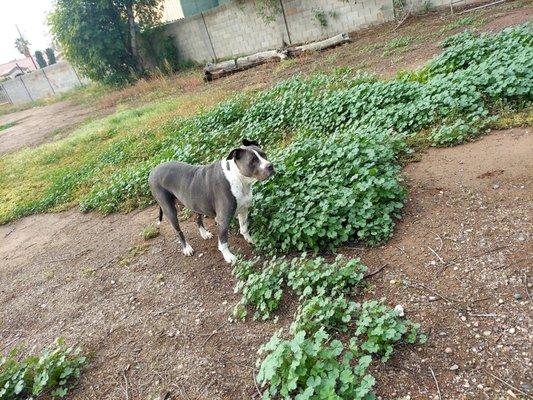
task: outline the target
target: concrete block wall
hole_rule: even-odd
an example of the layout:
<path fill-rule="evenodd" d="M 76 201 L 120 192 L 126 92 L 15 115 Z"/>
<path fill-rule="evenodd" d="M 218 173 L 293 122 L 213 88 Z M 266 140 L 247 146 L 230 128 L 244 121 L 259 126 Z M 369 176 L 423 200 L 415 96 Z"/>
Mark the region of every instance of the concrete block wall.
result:
<path fill-rule="evenodd" d="M 295 44 L 319 40 L 343 32 L 351 32 L 372 25 L 394 19 L 393 0 L 279 0 L 285 12 L 285 20 L 281 11 L 273 22 L 265 22 L 258 13 L 255 0 L 244 0 L 237 1 L 219 0 L 219 6 L 197 15 L 167 24 L 164 28 L 167 35 L 171 35 L 182 59 L 202 62 L 227 59 L 269 49 L 276 49 L 285 44 Z M 316 10 L 324 11 L 328 24 L 323 27 L 315 17 Z M 422 9 L 426 0 L 407 0 L 408 6 L 413 5 L 413 10 Z M 429 0 L 432 7 L 449 7 L 449 0 Z M 459 5 L 481 1 L 479 0 L 462 0 Z"/>
<path fill-rule="evenodd" d="M 68 61 L 59 61 L 57 63 L 10 80 L 0 83 L 10 102 L 14 104 L 28 102 L 42 98 L 52 96 L 58 93 L 64 92 L 88 83 L 88 79 L 80 78 Z"/>
<path fill-rule="evenodd" d="M 348 32 L 363 28 L 373 24 L 384 22 L 393 18 L 392 0 L 377 0 L 351 1 L 333 0 L 329 1 L 319 0 L 285 0 L 284 4 L 286 16 L 292 42 L 297 43 L 313 41 L 335 35 L 344 32 Z M 326 19 L 326 26 L 322 26 L 316 17 L 316 12 L 323 12 Z"/>
<path fill-rule="evenodd" d="M 255 52 L 282 47 L 284 41 L 289 41 L 284 35 L 285 31 L 283 17 L 280 13 L 274 21 L 267 22 L 256 12 L 256 5 L 254 1 L 248 1 L 240 4 L 229 3 L 210 10 L 204 13 L 205 20 L 217 58 L 220 59 L 242 55 L 246 55 Z"/>

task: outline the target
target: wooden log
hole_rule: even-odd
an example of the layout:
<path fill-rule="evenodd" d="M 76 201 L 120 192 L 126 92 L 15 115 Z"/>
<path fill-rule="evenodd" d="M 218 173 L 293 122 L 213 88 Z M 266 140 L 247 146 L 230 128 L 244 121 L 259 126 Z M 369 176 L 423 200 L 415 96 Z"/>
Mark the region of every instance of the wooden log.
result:
<path fill-rule="evenodd" d="M 204 81 L 210 81 L 232 73 L 240 71 L 274 60 L 283 60 L 289 56 L 296 56 L 304 52 L 321 50 L 339 45 L 350 41 L 348 34 L 343 33 L 333 37 L 320 41 L 300 46 L 284 49 L 286 50 L 270 50 L 257 53 L 251 55 L 214 64 L 209 62 L 204 68 Z"/>
<path fill-rule="evenodd" d="M 208 63 L 204 68 L 204 81 L 210 81 L 232 73 L 240 71 L 274 60 L 282 60 L 287 58 L 286 51 L 274 50 L 270 50 L 257 53 L 247 56 L 214 64 Z"/>
<path fill-rule="evenodd" d="M 349 42 L 351 39 L 347 33 L 343 33 L 324 40 L 308 44 L 290 48 L 287 49 L 288 55 L 292 57 L 300 54 L 304 52 L 313 51 L 317 51 L 336 46 Z"/>

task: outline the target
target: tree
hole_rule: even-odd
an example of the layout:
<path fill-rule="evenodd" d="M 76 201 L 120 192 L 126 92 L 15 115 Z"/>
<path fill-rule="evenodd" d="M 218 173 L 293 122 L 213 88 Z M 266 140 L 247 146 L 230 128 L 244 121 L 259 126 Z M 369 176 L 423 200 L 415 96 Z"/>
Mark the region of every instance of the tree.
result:
<path fill-rule="evenodd" d="M 162 0 L 57 0 L 55 9 L 49 18 L 52 33 L 62 47 L 66 58 L 79 68 L 80 72 L 92 79 L 106 83 L 120 84 L 130 81 L 144 72 L 143 64 L 138 45 L 138 30 L 152 26 L 160 20 L 162 12 Z"/>
<path fill-rule="evenodd" d="M 45 51 L 49 66 L 50 65 L 55 64 L 56 62 L 55 54 L 53 48 L 47 48 Z"/>
<path fill-rule="evenodd" d="M 22 35 L 15 40 L 15 46 L 18 51 L 22 54 L 27 57 L 30 57 L 31 55 L 29 48 L 30 42 L 22 37 Z"/>
<path fill-rule="evenodd" d="M 43 54 L 41 51 L 37 50 L 36 52 L 35 50 L 35 58 L 40 68 L 43 68 L 47 66 L 46 60 L 44 59 Z"/>

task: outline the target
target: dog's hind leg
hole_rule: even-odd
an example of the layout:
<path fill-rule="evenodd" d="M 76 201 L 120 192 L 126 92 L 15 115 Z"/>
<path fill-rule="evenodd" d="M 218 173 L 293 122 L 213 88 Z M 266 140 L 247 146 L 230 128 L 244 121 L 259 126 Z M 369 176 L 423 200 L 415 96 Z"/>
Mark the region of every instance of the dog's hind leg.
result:
<path fill-rule="evenodd" d="M 197 214 L 196 219 L 196 223 L 200 233 L 201 237 L 205 240 L 211 239 L 214 236 L 207 230 L 206 230 L 203 224 L 203 217 L 201 214 Z"/>
<path fill-rule="evenodd" d="M 177 232 L 178 236 L 182 249 L 183 253 L 188 256 L 192 256 L 194 252 L 193 248 L 188 244 L 183 233 L 180 228 L 177 213 L 175 202 L 175 197 L 170 193 L 166 191 L 162 190 L 157 190 L 154 194 L 155 197 L 160 206 L 161 209 L 166 218 L 168 218 L 171 224 Z"/>

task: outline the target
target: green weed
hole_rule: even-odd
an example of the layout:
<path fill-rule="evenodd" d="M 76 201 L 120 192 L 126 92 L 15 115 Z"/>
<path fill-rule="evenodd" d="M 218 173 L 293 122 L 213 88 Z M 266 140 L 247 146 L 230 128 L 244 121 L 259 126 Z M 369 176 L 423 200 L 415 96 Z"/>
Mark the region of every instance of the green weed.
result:
<path fill-rule="evenodd" d="M 35 396 L 47 395 L 53 398 L 65 397 L 70 389 L 77 383 L 86 360 L 79 347 L 75 349 L 66 347 L 63 339 L 57 339 L 53 347 L 44 350 L 40 356 L 28 356 L 21 359 L 17 349 L 11 350 L 6 357 L 0 358 L 0 398 L 7 400 L 29 399 Z"/>
<path fill-rule="evenodd" d="M 13 122 L 9 122 L 5 124 L 0 125 L 0 131 L 7 129 L 16 125 L 18 123 L 15 121 L 11 121 Z"/>
<path fill-rule="evenodd" d="M 158 226 L 150 225 L 142 230 L 139 235 L 145 240 L 149 240 L 159 236 L 160 232 L 159 228 Z"/>

